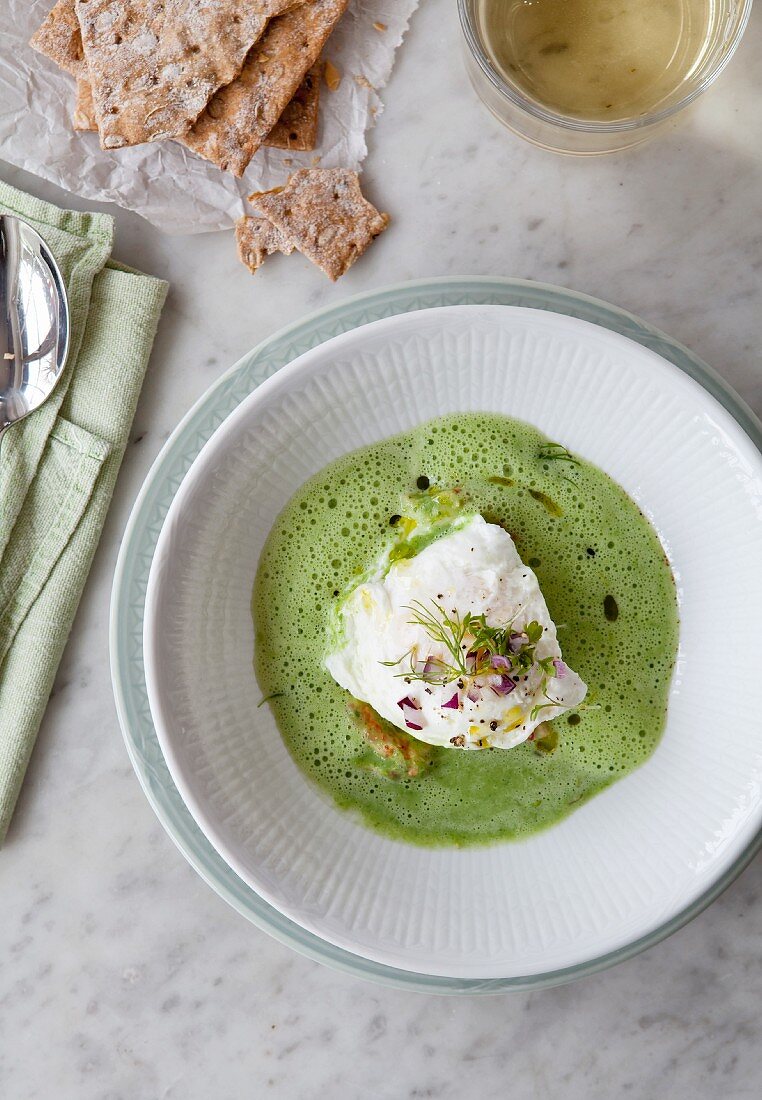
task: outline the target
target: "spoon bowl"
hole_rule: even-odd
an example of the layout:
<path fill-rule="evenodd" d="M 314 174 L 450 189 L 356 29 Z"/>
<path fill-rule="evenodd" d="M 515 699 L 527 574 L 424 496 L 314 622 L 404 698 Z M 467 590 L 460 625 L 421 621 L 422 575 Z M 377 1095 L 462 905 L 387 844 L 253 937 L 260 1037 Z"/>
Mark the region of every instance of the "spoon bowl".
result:
<path fill-rule="evenodd" d="M 38 408 L 51 394 L 63 372 L 69 349 L 70 319 L 67 296 L 58 266 L 43 239 L 27 222 L 9 215 L 0 215 L 0 439 L 6 429 Z"/>

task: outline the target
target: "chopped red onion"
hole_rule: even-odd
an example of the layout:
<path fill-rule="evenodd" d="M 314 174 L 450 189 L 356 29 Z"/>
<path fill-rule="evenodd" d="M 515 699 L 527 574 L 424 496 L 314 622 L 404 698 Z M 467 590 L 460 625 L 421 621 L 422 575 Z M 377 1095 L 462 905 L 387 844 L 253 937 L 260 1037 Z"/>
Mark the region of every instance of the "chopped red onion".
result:
<path fill-rule="evenodd" d="M 497 669 L 500 668 L 510 672 L 511 667 L 512 667 L 510 662 L 505 656 L 497 654 L 491 655 L 491 663 L 492 667 Z"/>
<path fill-rule="evenodd" d="M 505 696 L 511 693 L 515 688 L 515 684 L 511 677 L 506 674 L 499 677 L 499 683 L 491 685 L 494 693 L 500 696 Z"/>
<path fill-rule="evenodd" d="M 414 710 L 420 710 L 421 708 L 419 703 L 407 696 L 397 702 L 397 705 L 403 710 L 407 707 Z"/>
<path fill-rule="evenodd" d="M 459 709 L 459 696 L 458 692 L 455 692 L 450 699 L 446 702 L 442 704 L 442 708 L 455 709 L 455 710 Z"/>
<path fill-rule="evenodd" d="M 426 659 L 423 669 L 422 674 L 424 678 L 431 676 L 434 672 L 437 666 L 437 661 L 433 656 L 429 655 Z"/>
<path fill-rule="evenodd" d="M 419 731 L 423 729 L 423 725 L 418 721 L 417 716 L 421 709 L 420 705 L 409 697 L 405 697 L 397 702 L 397 704 L 403 712 L 403 716 L 406 726 L 413 730 Z"/>
<path fill-rule="evenodd" d="M 512 633 L 509 639 L 509 647 L 512 653 L 517 653 L 528 640 L 527 635 L 523 633 Z"/>
<path fill-rule="evenodd" d="M 478 686 L 474 684 L 469 687 L 467 692 L 467 696 L 470 701 L 476 703 L 481 700 L 481 692 Z"/>
<path fill-rule="evenodd" d="M 553 662 L 556 672 L 556 677 L 560 679 L 564 678 L 568 671 L 568 667 L 560 658 L 554 658 Z"/>

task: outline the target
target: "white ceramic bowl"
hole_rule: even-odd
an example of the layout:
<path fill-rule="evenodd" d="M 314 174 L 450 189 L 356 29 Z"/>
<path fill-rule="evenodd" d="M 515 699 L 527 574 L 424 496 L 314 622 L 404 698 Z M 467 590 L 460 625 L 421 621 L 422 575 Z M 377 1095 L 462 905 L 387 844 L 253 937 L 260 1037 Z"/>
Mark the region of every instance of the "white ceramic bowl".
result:
<path fill-rule="evenodd" d="M 617 334 L 563 315 L 505 306 L 458 306 L 401 315 L 351 331 L 311 350 L 264 383 L 223 423 L 197 458 L 174 499 L 155 552 L 147 595 L 144 637 L 147 684 L 156 731 L 174 781 L 202 830 L 237 874 L 284 914 L 335 945 L 400 969 L 461 978 L 528 976 L 579 964 L 625 946 L 662 925 L 712 887 L 762 825 L 762 739 L 755 698 L 762 660 L 762 458 L 728 413 L 696 383 L 659 356 Z M 275 517 L 298 486 L 335 457 L 444 413 L 490 409 L 527 420 L 604 469 L 625 487 L 654 523 L 674 567 L 681 606 L 680 650 L 664 737 L 652 759 L 550 830 L 526 841 L 460 850 L 418 848 L 379 837 L 342 812 L 304 778 L 286 750 L 252 673 L 253 631 L 248 604 L 259 555 Z"/>

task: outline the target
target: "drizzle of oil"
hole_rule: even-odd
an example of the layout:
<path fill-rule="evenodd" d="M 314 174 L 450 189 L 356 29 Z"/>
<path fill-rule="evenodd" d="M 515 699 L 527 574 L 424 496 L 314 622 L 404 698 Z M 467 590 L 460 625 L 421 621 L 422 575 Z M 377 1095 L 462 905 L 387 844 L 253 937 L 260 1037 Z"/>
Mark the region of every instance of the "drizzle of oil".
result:
<path fill-rule="evenodd" d="M 532 743 L 535 751 L 545 755 L 553 753 L 558 746 L 559 736 L 556 728 L 552 726 L 547 726 L 543 724 L 542 728 L 544 732 L 542 738 L 535 738 Z"/>
<path fill-rule="evenodd" d="M 529 494 L 543 506 L 548 513 L 555 518 L 560 518 L 563 514 L 563 510 L 559 504 L 542 491 L 531 488 L 528 489 Z"/>

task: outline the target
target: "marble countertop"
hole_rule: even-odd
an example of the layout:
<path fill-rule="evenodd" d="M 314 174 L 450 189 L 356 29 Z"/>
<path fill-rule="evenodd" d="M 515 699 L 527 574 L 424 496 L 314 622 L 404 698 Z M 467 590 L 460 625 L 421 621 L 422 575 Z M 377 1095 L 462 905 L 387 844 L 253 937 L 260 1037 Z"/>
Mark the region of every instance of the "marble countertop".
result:
<path fill-rule="evenodd" d="M 156 820 L 131 770 L 115 716 L 109 677 L 107 633 L 110 585 L 121 534 L 147 468 L 179 418 L 219 374 L 266 334 L 305 313 L 347 295 L 398 280 L 441 274 L 503 274 L 560 284 L 610 300 L 661 327 L 707 360 L 762 414 L 759 316 L 762 305 L 762 128 L 758 80 L 762 67 L 762 17 L 753 17 L 746 39 L 726 74 L 679 127 L 637 150 L 604 158 L 569 159 L 538 150 L 503 131 L 478 102 L 462 71 L 456 9 L 451 0 L 427 0 L 417 13 L 384 97 L 387 107 L 372 134 L 364 181 L 370 197 L 393 215 L 392 227 L 336 287 L 299 257 L 276 257 L 253 279 L 237 262 L 231 234 L 165 238 L 135 216 L 117 209 L 117 258 L 169 279 L 171 291 L 108 523 L 67 649 L 0 865 L 0 1093 L 5 1100 L 266 1097 L 288 1098 L 555 1098 L 756 1098 L 762 1069 L 762 864 L 758 859 L 706 913 L 663 944 L 608 972 L 556 990 L 482 998 L 433 997 L 378 988 L 306 961 L 245 922 L 210 890 L 185 862 Z M 0 166 L 2 178 L 48 199 L 81 208 L 84 203 L 11 167 Z"/>

